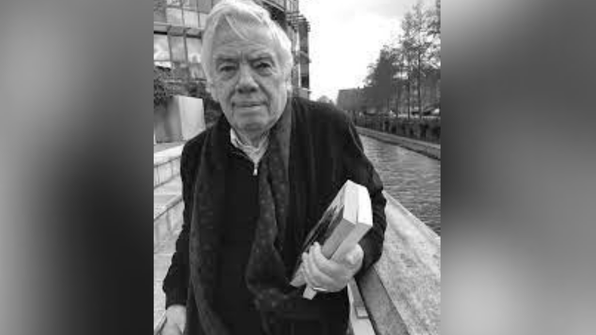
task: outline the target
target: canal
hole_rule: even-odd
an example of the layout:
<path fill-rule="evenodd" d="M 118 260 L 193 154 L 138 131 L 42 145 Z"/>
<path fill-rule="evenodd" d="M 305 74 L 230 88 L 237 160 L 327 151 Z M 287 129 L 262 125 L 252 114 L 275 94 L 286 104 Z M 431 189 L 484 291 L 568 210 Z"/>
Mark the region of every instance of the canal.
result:
<path fill-rule="evenodd" d="M 398 146 L 360 135 L 367 156 L 371 160 L 382 180 L 386 191 L 423 222 L 440 235 L 440 161 L 425 156 Z"/>

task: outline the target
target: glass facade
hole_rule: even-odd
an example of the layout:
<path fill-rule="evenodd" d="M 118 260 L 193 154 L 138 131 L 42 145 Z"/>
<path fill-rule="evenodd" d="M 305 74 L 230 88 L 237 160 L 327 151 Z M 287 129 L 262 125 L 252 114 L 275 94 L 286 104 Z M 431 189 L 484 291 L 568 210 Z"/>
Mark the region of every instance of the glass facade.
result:
<path fill-rule="evenodd" d="M 186 51 L 184 37 L 182 36 L 169 36 L 170 47 L 171 51 L 171 56 L 173 61 L 186 61 Z"/>
<path fill-rule="evenodd" d="M 199 22 L 198 13 L 194 11 L 185 11 L 183 12 L 184 18 L 184 25 L 188 27 L 194 27 L 199 28 Z"/>
<path fill-rule="evenodd" d="M 171 7 L 166 8 L 167 23 L 174 25 L 183 26 L 184 24 L 182 10 L 181 8 Z"/>
<path fill-rule="evenodd" d="M 171 68 L 173 75 L 181 79 L 204 80 L 205 78 L 201 65 L 201 50 L 202 46 L 201 31 L 204 30 L 207 16 L 210 11 L 220 0 L 154 0 L 154 65 Z M 298 13 L 298 0 L 263 0 L 264 7 L 269 10 L 273 19 L 279 22 L 282 27 L 286 30 L 292 43 L 292 50 L 295 56 L 300 55 L 300 50 L 304 51 L 304 38 L 296 25 L 287 22 Z M 300 64 L 300 57 L 297 57 L 291 81 L 295 87 L 302 86 L 308 86 L 308 64 Z M 306 52 L 308 52 L 308 47 L 306 42 Z"/>
<path fill-rule="evenodd" d="M 154 22 L 168 23 L 168 25 L 199 28 L 200 27 L 198 11 L 202 11 L 206 13 L 210 12 L 211 6 L 206 6 L 211 0 L 167 0 L 166 2 L 159 6 L 154 7 Z M 156 0 L 160 2 L 164 0 Z"/>
<path fill-rule="evenodd" d="M 154 34 L 154 61 L 155 65 L 164 67 L 173 68 L 175 75 L 179 75 L 185 78 L 200 79 L 204 79 L 203 72 L 201 66 L 201 50 L 202 42 L 198 37 L 188 36 L 177 36 L 162 34 Z"/>
<path fill-rule="evenodd" d="M 154 34 L 154 61 L 169 61 L 170 59 L 169 43 L 168 40 L 167 35 Z"/>
<path fill-rule="evenodd" d="M 166 21 L 166 8 L 164 7 L 154 7 L 154 22 L 160 22 L 165 23 Z"/>
<path fill-rule="evenodd" d="M 212 0 L 199 0 L 198 3 L 198 11 L 204 13 L 209 13 L 213 5 L 212 2 Z"/>
<path fill-rule="evenodd" d="M 197 38 L 186 38 L 187 46 L 188 61 L 192 63 L 200 63 L 201 53 L 201 41 Z"/>
<path fill-rule="evenodd" d="M 183 7 L 186 9 L 194 10 L 196 11 L 198 7 L 198 0 L 184 0 L 183 3 Z M 203 2 L 202 0 L 201 2 Z"/>
<path fill-rule="evenodd" d="M 205 29 L 206 19 L 208 15 L 209 14 L 203 13 L 199 13 L 199 15 L 200 29 L 203 30 Z"/>

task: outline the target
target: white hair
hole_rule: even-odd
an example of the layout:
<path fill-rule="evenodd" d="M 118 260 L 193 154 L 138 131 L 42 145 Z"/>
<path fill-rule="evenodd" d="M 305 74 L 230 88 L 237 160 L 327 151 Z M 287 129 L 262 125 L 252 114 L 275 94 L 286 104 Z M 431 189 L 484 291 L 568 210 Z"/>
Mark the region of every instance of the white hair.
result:
<path fill-rule="evenodd" d="M 207 18 L 205 29 L 203 36 L 203 44 L 201 52 L 201 64 L 209 84 L 212 84 L 212 56 L 215 31 L 219 28 L 224 19 L 230 27 L 240 38 L 248 40 L 247 33 L 242 31 L 250 31 L 257 27 L 266 27 L 269 35 L 272 40 L 285 78 L 289 81 L 291 71 L 293 64 L 293 59 L 291 49 L 291 43 L 288 37 L 281 27 L 274 21 L 272 20 L 268 11 L 251 0 L 222 0 L 214 6 Z"/>

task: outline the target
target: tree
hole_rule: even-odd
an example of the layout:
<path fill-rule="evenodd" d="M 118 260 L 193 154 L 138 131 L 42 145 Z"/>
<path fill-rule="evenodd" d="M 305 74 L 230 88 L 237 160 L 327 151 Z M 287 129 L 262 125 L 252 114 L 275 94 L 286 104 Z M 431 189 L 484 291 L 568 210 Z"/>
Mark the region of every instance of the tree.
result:
<path fill-rule="evenodd" d="M 415 4 L 406 14 L 402 23 L 403 34 L 400 43 L 404 53 L 404 62 L 407 69 L 407 76 L 406 83 L 408 90 L 408 112 L 411 105 L 411 98 L 415 96 L 415 101 L 420 118 L 422 115 L 424 104 L 425 87 L 431 87 L 438 90 L 438 85 L 429 83 L 439 77 L 440 67 L 440 0 L 436 0 L 433 8 L 425 9 L 420 1 Z M 427 103 L 434 103 L 432 98 Z M 414 90 L 414 96 L 411 95 Z"/>
<path fill-rule="evenodd" d="M 317 100 L 317 102 L 320 102 L 329 104 L 334 105 L 333 99 L 332 101 L 328 96 L 322 95 Z"/>
<path fill-rule="evenodd" d="M 380 53 L 376 63 L 369 66 L 369 73 L 365 80 L 365 98 L 368 106 L 374 107 L 377 109 L 389 109 L 391 100 L 396 87 L 395 77 L 398 71 L 397 60 L 397 53 L 395 49 L 388 46 L 384 46 Z"/>
<path fill-rule="evenodd" d="M 428 31 L 428 36 L 430 43 L 427 56 L 429 68 L 428 67 L 429 76 L 433 76 L 436 77 L 436 94 L 434 98 L 438 101 L 440 98 L 440 79 L 441 59 L 440 55 L 441 47 L 441 20 L 440 11 L 441 9 L 440 0 L 436 0 L 434 7 L 428 8 L 426 13 L 427 17 Z"/>
<path fill-rule="evenodd" d="M 409 118 L 411 114 L 412 105 L 416 107 L 420 116 L 426 107 L 437 104 L 440 96 L 440 23 L 440 0 L 435 0 L 434 6 L 425 8 L 419 0 L 405 15 L 401 23 L 402 32 L 395 47 L 384 46 L 380 52 L 379 57 L 375 62 L 369 66 L 364 88 L 367 106 L 388 109 L 391 105 L 397 112 L 406 110 Z"/>

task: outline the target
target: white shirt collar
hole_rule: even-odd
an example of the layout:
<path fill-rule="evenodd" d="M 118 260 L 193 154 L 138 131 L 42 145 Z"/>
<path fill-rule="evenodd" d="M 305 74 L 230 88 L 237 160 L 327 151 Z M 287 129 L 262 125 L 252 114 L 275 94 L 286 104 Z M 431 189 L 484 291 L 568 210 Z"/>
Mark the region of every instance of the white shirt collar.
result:
<path fill-rule="evenodd" d="M 233 146 L 239 149 L 247 155 L 253 163 L 257 164 L 261 160 L 265 153 L 268 147 L 269 139 L 269 134 L 263 137 L 263 138 L 256 147 L 249 144 L 244 144 L 239 137 L 233 128 L 231 126 L 230 131 L 230 140 Z"/>

